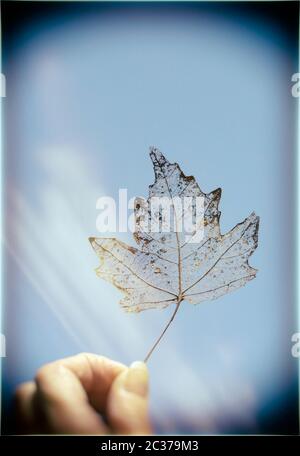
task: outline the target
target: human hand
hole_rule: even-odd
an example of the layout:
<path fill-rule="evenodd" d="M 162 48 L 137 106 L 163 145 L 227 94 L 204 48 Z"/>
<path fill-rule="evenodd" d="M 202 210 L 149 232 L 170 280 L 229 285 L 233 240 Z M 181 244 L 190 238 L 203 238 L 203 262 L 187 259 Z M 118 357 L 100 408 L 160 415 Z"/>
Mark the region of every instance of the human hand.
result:
<path fill-rule="evenodd" d="M 151 427 L 148 414 L 148 373 L 146 365 L 141 362 L 135 362 L 129 368 L 122 364 L 94 354 L 84 353 L 78 355 L 53 362 L 42 367 L 37 373 L 34 381 L 22 384 L 16 391 L 16 416 L 19 429 L 21 434 L 94 434 L 98 435 L 111 434 L 151 434 Z"/>

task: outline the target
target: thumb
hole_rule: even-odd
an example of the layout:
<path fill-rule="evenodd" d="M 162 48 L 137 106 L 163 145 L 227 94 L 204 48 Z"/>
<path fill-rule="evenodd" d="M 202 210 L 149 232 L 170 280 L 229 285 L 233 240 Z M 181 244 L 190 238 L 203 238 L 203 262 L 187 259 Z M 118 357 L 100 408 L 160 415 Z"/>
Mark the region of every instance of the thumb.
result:
<path fill-rule="evenodd" d="M 145 363 L 137 361 L 133 363 L 130 367 L 119 374 L 113 382 L 108 395 L 106 415 L 109 423 L 115 434 L 151 434 L 151 428 L 148 413 L 148 370 Z"/>

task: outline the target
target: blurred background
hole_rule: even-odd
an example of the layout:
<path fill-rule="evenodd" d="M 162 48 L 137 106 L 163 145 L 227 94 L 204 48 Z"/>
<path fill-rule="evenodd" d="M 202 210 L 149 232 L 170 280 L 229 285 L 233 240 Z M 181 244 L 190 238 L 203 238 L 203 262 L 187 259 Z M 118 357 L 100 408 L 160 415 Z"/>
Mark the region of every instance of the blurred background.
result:
<path fill-rule="evenodd" d="M 291 95 L 291 74 L 298 72 L 298 2 L 226 3 L 161 3 L 2 2 L 3 46 L 3 71 L 6 76 L 6 97 L 3 101 L 3 142 L 4 216 L 5 220 L 3 332 L 6 336 L 7 357 L 2 360 L 2 433 L 12 433 L 12 394 L 17 384 L 32 378 L 39 367 L 45 363 L 83 351 L 95 352 L 126 363 L 143 358 L 170 317 L 173 309 L 150 310 L 137 314 L 126 314 L 119 306 L 120 292 L 111 285 L 97 278 L 94 271 L 99 263 L 87 239 L 96 234 L 96 199 L 101 196 L 117 197 L 119 188 L 127 188 L 129 197 L 146 195 L 154 177 L 148 150 L 151 145 L 159 147 L 171 162 L 177 161 L 187 175 L 194 175 L 204 193 L 222 187 L 221 230 L 224 234 L 254 210 L 261 218 L 258 249 L 249 261 L 258 271 L 257 278 L 236 292 L 197 306 L 183 305 L 162 343 L 149 362 L 151 381 L 151 414 L 157 433 L 298 433 L 298 383 L 297 360 L 291 357 L 291 335 L 298 331 L 294 271 L 296 249 L 294 225 L 296 162 L 296 100 Z M 117 236 L 134 246 L 131 234 L 121 233 Z"/>

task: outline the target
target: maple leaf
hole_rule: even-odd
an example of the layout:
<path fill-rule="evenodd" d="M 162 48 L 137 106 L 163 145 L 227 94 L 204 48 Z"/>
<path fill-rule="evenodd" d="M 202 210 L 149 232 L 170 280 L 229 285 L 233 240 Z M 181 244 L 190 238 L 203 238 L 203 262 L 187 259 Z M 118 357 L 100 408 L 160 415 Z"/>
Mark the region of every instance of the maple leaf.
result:
<path fill-rule="evenodd" d="M 127 312 L 137 312 L 152 308 L 164 308 L 172 304 L 176 306 L 171 318 L 158 339 L 146 357 L 146 362 L 170 325 L 183 301 L 193 304 L 215 299 L 244 285 L 255 277 L 257 270 L 249 266 L 248 259 L 257 247 L 258 237 L 259 218 L 253 213 L 226 234 L 221 234 L 219 225 L 220 215 L 218 208 L 222 190 L 219 188 L 207 194 L 202 192 L 193 176 L 185 176 L 177 163 L 171 164 L 157 148 L 150 148 L 150 156 L 154 166 L 155 182 L 149 188 L 148 204 L 156 197 L 168 197 L 171 201 L 170 212 L 175 224 L 171 231 L 165 232 L 161 229 L 156 232 L 144 230 L 146 218 L 150 223 L 157 220 L 161 222 L 161 210 L 150 212 L 147 206 L 140 199 L 136 199 L 135 210 L 135 228 L 134 237 L 139 248 L 134 248 L 114 238 L 89 238 L 91 244 L 100 259 L 100 264 L 96 271 L 98 276 L 112 283 L 126 296 L 119 302 Z M 197 225 L 187 240 L 186 233 L 179 230 L 177 225 L 185 219 L 188 213 L 195 213 L 195 198 L 202 198 L 203 204 L 202 225 Z M 175 202 L 189 200 L 191 204 L 179 213 Z"/>

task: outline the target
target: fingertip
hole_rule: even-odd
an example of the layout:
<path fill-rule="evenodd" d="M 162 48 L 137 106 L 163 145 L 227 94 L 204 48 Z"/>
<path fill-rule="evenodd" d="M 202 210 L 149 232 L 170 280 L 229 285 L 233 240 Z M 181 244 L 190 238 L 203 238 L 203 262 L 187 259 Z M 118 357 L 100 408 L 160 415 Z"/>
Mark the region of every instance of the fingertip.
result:
<path fill-rule="evenodd" d="M 131 364 L 125 371 L 121 372 L 115 380 L 110 391 L 107 406 L 107 414 L 109 422 L 116 433 L 125 434 L 149 434 L 152 432 L 149 420 L 148 401 L 149 403 L 148 390 L 148 370 L 145 363 L 139 361 Z"/>
<path fill-rule="evenodd" d="M 126 371 L 122 372 L 120 376 L 119 387 L 123 388 L 127 392 L 143 397 L 143 398 L 147 396 L 148 392 L 148 370 L 144 362 L 138 361 L 134 361 L 129 367 Z"/>
<path fill-rule="evenodd" d="M 147 364 L 146 366 L 145 362 L 141 361 L 135 361 L 131 363 L 129 367 L 135 369 L 142 369 L 148 371 Z"/>

